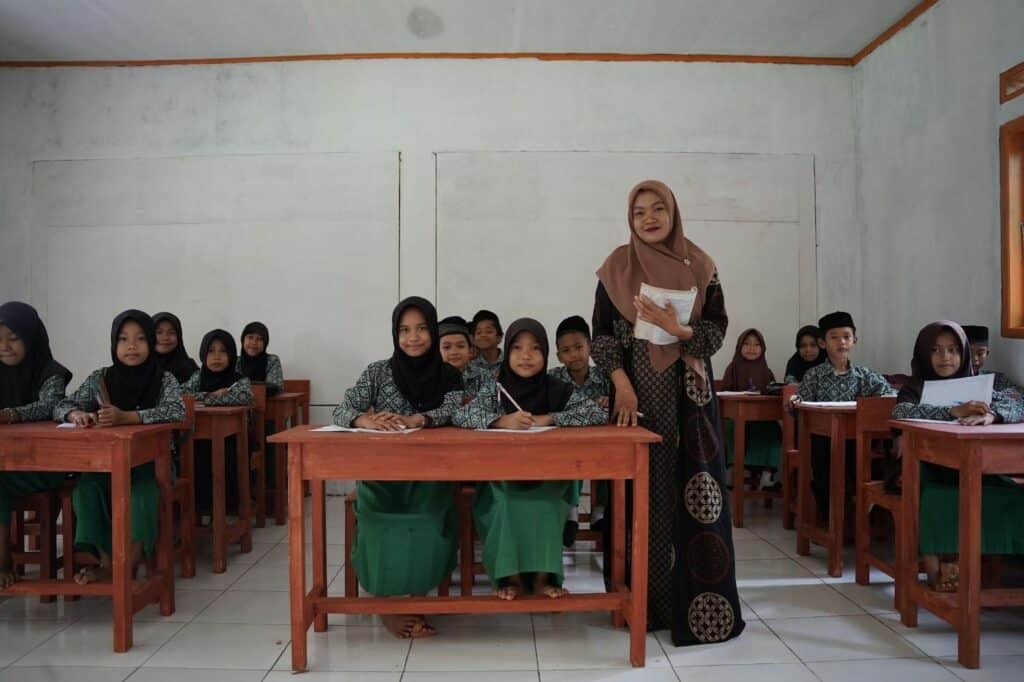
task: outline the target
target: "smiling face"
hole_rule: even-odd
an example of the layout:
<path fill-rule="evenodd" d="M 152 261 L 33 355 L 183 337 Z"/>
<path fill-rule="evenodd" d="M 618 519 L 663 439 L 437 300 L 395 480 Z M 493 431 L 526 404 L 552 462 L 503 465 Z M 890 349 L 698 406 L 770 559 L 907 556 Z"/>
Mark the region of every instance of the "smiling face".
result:
<path fill-rule="evenodd" d="M 557 340 L 557 359 L 571 372 L 582 372 L 589 366 L 591 347 L 590 341 L 584 333 L 577 331 L 564 333 Z"/>
<path fill-rule="evenodd" d="M 173 351 L 177 348 L 179 342 L 177 333 L 173 324 L 168 320 L 163 320 L 157 324 L 155 331 L 156 333 L 156 352 L 162 355 L 167 354 Z"/>
<path fill-rule="evenodd" d="M 410 307 L 403 312 L 399 320 L 398 329 L 398 341 L 400 349 L 407 355 L 411 357 L 420 357 L 427 353 L 431 347 L 432 342 L 429 327 L 423 313 L 415 307 Z"/>
<path fill-rule="evenodd" d="M 511 370 L 518 376 L 525 379 L 532 377 L 545 370 L 543 350 L 540 342 L 535 335 L 527 331 L 523 331 L 517 335 L 510 345 L 508 359 Z"/>
<path fill-rule="evenodd" d="M 834 366 L 838 366 L 843 367 L 849 361 L 849 357 L 857 341 L 857 339 L 854 329 L 850 327 L 841 327 L 828 330 L 825 336 L 825 347 L 830 360 Z"/>
<path fill-rule="evenodd" d="M 137 322 L 129 319 L 122 325 L 117 337 L 116 356 L 119 361 L 125 365 L 131 367 L 142 365 L 148 359 L 149 351 L 148 341 L 144 330 Z"/>
<path fill-rule="evenodd" d="M 662 242 L 668 237 L 671 230 L 672 217 L 664 200 L 655 192 L 644 190 L 637 194 L 631 210 L 633 230 L 642 241 L 649 244 L 654 244 Z"/>
<path fill-rule="evenodd" d="M 990 350 L 988 344 L 975 343 L 970 344 L 972 365 L 975 373 L 978 373 L 983 367 L 989 355 Z"/>
<path fill-rule="evenodd" d="M 455 333 L 443 336 L 440 341 L 440 351 L 443 360 L 460 370 L 464 369 L 471 360 L 470 345 L 467 337 L 460 333 Z"/>
<path fill-rule="evenodd" d="M 763 352 L 761 343 L 757 335 L 751 333 L 745 338 L 741 347 L 741 357 L 746 360 L 751 361 L 759 360 Z"/>
<path fill-rule="evenodd" d="M 956 374 L 960 367 L 963 358 L 959 340 L 952 332 L 945 330 L 937 336 L 930 354 L 933 371 L 941 378 L 947 378 Z"/>
<path fill-rule="evenodd" d="M 817 338 L 806 333 L 800 340 L 798 349 L 801 358 L 807 362 L 811 362 L 817 359 L 821 347 Z"/>
<path fill-rule="evenodd" d="M 26 347 L 24 341 L 5 325 L 0 324 L 0 363 L 6 366 L 17 366 L 25 359 L 26 353 Z"/>
<path fill-rule="evenodd" d="M 219 339 L 215 339 L 210 343 L 205 360 L 206 367 L 212 372 L 220 372 L 225 370 L 230 364 L 230 358 L 225 343 Z"/>
<path fill-rule="evenodd" d="M 476 348 L 482 351 L 488 351 L 497 347 L 502 338 L 493 322 L 489 320 L 481 320 L 474 325 L 474 344 Z"/>
<path fill-rule="evenodd" d="M 264 350 L 266 345 L 261 334 L 257 333 L 251 333 L 245 335 L 243 339 L 243 351 L 250 357 L 258 357 Z"/>

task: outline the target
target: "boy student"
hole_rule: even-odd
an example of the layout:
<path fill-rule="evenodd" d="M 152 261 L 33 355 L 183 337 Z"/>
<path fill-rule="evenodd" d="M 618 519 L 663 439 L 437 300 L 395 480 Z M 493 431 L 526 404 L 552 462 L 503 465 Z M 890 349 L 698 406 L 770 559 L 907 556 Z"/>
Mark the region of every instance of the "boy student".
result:
<path fill-rule="evenodd" d="M 501 366 L 502 360 L 501 344 L 503 339 L 503 331 L 498 317 L 494 312 L 487 310 L 480 310 L 472 317 L 471 332 L 473 336 L 473 344 L 479 353 L 473 362 L 487 370 L 496 378 Z"/>
<path fill-rule="evenodd" d="M 591 344 L 590 326 L 582 317 L 575 315 L 563 320 L 556 329 L 556 355 L 562 365 L 549 370 L 549 375 L 573 387 L 574 391 L 595 402 L 603 409 L 609 408 L 610 380 L 602 370 L 590 364 Z M 569 548 L 574 544 L 578 528 L 578 505 L 582 482 L 577 480 L 573 489 L 573 499 L 563 533 L 563 544 Z M 592 490 L 592 521 L 597 524 L 603 517 L 608 492 L 603 482 L 598 484 L 599 490 Z"/>
<path fill-rule="evenodd" d="M 994 374 L 994 391 L 1001 392 L 1010 391 L 1019 398 L 1024 394 L 1024 389 L 1013 382 L 1003 373 L 983 370 L 990 353 L 990 335 L 988 326 L 966 325 L 963 328 L 965 332 L 970 346 L 971 364 L 976 375 L 989 374 Z"/>
<path fill-rule="evenodd" d="M 459 316 L 449 316 L 440 321 L 439 326 L 440 350 L 443 361 L 451 365 L 461 372 L 465 388 L 464 393 L 463 404 L 467 403 L 479 393 L 483 384 L 494 380 L 490 373 L 482 366 L 473 362 L 471 335 L 468 324 L 465 319 Z"/>
<path fill-rule="evenodd" d="M 851 315 L 845 312 L 833 312 L 821 318 L 818 325 L 829 360 L 806 371 L 793 402 L 837 402 L 854 401 L 859 397 L 871 397 L 895 394 L 886 380 L 878 371 L 852 363 L 851 357 L 857 341 L 856 328 Z M 829 499 L 830 461 L 831 438 L 822 436 L 812 436 L 812 487 L 820 516 L 826 517 Z M 852 477 L 855 470 L 855 441 L 847 441 L 846 465 L 848 477 Z"/>

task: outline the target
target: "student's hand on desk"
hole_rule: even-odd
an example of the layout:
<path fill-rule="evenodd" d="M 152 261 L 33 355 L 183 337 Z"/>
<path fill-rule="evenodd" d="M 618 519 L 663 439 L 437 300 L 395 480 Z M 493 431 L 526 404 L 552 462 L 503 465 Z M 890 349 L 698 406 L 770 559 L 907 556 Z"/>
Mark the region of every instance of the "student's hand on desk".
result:
<path fill-rule="evenodd" d="M 959 423 L 966 426 L 984 426 L 993 424 L 996 420 L 996 415 L 989 413 L 982 415 L 973 415 L 960 418 Z"/>
<path fill-rule="evenodd" d="M 650 323 L 660 328 L 666 332 L 684 341 L 691 339 L 693 335 L 692 326 L 679 324 L 677 312 L 671 302 L 667 302 L 664 307 L 658 306 L 653 300 L 646 296 L 634 296 L 634 305 L 637 311 L 637 318 Z"/>
<path fill-rule="evenodd" d="M 79 410 L 74 410 L 67 415 L 66 420 L 67 421 L 74 424 L 79 427 L 89 427 L 97 425 L 97 415 L 94 413 L 89 413 Z"/>
<path fill-rule="evenodd" d="M 408 416 L 402 415 L 398 415 L 398 417 L 405 426 L 407 428 L 426 428 L 429 419 L 424 415 L 420 414 Z"/>
<path fill-rule="evenodd" d="M 637 426 L 638 422 L 638 399 L 634 389 L 630 386 L 621 386 L 617 387 L 614 407 L 612 409 L 612 417 L 614 422 L 619 426 Z"/>
<path fill-rule="evenodd" d="M 952 407 L 950 413 L 955 417 L 961 419 L 969 417 L 982 416 L 989 413 L 989 408 L 987 404 L 979 401 L 971 401 L 966 403 Z"/>
<path fill-rule="evenodd" d="M 386 431 L 399 431 L 404 430 L 406 426 L 402 416 L 391 412 L 376 412 L 370 411 L 359 417 L 355 420 L 355 426 L 359 428 L 363 428 Z"/>
<path fill-rule="evenodd" d="M 526 430 L 535 425 L 535 419 L 531 413 L 523 411 L 513 413 L 504 415 L 495 421 L 492 425 L 496 428 L 522 430 Z"/>
<path fill-rule="evenodd" d="M 597 398 L 596 397 L 595 401 L 600 408 L 608 410 L 610 406 L 610 400 L 609 396 L 601 396 Z"/>
<path fill-rule="evenodd" d="M 125 411 L 113 406 L 101 406 L 97 413 L 97 424 L 102 427 L 107 427 L 136 424 L 140 423 L 136 413 L 132 411 Z"/>
<path fill-rule="evenodd" d="M 16 413 L 12 409 L 6 408 L 1 410 L 0 411 L 0 424 L 10 424 L 15 423 Z"/>

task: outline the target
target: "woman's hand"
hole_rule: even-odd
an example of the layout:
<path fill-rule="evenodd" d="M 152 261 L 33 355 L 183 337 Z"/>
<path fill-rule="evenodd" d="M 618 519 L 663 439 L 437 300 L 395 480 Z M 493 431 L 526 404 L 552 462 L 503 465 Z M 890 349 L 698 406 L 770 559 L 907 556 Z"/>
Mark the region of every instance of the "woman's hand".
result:
<path fill-rule="evenodd" d="M 90 413 L 80 410 L 72 410 L 66 417 L 66 421 L 74 424 L 79 427 L 91 427 L 97 425 L 97 415 L 94 413 Z"/>
<path fill-rule="evenodd" d="M 115 426 L 136 424 L 140 423 L 136 412 L 132 411 L 125 411 L 111 405 L 106 406 L 101 406 L 98 411 L 96 417 L 98 425 L 102 427 L 111 427 Z"/>
<path fill-rule="evenodd" d="M 638 422 L 638 398 L 632 386 L 628 382 L 620 386 L 616 385 L 615 403 L 612 409 L 611 415 L 614 422 L 620 427 L 627 426 L 637 426 Z"/>
<path fill-rule="evenodd" d="M 535 419 L 531 413 L 524 411 L 520 411 L 509 414 L 507 414 L 494 421 L 491 425 L 493 428 L 497 428 L 519 430 L 526 430 L 535 425 Z"/>
<path fill-rule="evenodd" d="M 996 415 L 990 412 L 983 415 L 973 415 L 960 418 L 959 423 L 966 426 L 986 426 L 995 423 L 996 419 Z"/>
<path fill-rule="evenodd" d="M 961 419 L 971 417 L 982 416 L 989 413 L 989 406 L 983 402 L 977 401 L 971 401 L 966 403 L 952 407 L 950 413 L 955 417 Z"/>
<path fill-rule="evenodd" d="M 402 416 L 392 412 L 375 412 L 371 410 L 358 417 L 354 423 L 356 427 L 374 430 L 389 431 L 398 431 L 405 430 L 406 426 Z"/>
<path fill-rule="evenodd" d="M 634 303 L 638 319 L 648 322 L 660 328 L 666 332 L 684 341 L 691 339 L 693 335 L 692 326 L 679 324 L 677 313 L 671 302 L 667 302 L 664 307 L 658 306 L 653 300 L 646 296 L 634 296 Z"/>

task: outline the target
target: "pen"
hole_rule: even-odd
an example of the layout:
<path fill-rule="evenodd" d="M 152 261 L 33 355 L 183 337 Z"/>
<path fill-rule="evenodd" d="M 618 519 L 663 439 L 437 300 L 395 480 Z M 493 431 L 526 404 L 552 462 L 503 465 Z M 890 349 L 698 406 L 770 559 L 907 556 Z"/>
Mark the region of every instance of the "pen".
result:
<path fill-rule="evenodd" d="M 503 386 L 497 381 L 497 386 L 500 392 L 505 395 L 516 409 L 521 412 L 524 411 L 521 407 Z"/>

